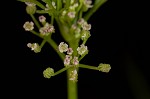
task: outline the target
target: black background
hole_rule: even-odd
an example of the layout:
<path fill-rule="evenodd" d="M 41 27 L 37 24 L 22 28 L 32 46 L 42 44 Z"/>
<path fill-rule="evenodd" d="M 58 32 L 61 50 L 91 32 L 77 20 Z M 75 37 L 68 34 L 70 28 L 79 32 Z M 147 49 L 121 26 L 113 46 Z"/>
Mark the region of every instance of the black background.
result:
<path fill-rule="evenodd" d="M 96 66 L 100 63 L 109 63 L 112 68 L 109 73 L 104 73 L 92 70 L 84 69 L 81 68 L 79 72 L 78 87 L 78 93 L 79 99 L 111 99 L 109 98 L 118 99 L 150 99 L 150 84 L 148 52 L 149 41 L 147 28 L 148 29 L 147 7 L 145 2 L 140 1 L 124 0 L 109 0 L 90 18 L 89 22 L 92 26 L 91 32 L 91 36 L 86 44 L 89 49 L 89 54 L 80 62 L 86 64 Z M 42 99 L 46 98 L 53 99 L 58 99 L 60 98 L 67 99 L 66 73 L 65 72 L 49 79 L 45 79 L 42 74 L 43 70 L 48 67 L 52 67 L 56 71 L 63 68 L 63 64 L 59 58 L 54 50 L 46 43 L 43 48 L 41 53 L 36 54 L 28 48 L 27 48 L 26 44 L 29 42 L 41 42 L 41 39 L 37 37 L 29 32 L 25 32 L 23 28 L 22 28 L 25 21 L 29 21 L 31 20 L 30 16 L 26 14 L 25 9 L 25 4 L 17 1 L 9 2 L 11 1 L 2 4 L 6 5 L 2 9 L 1 14 L 2 18 L 1 19 L 3 27 L 2 28 L 3 32 L 1 32 L 1 48 L 2 52 L 1 57 L 1 66 L 5 69 L 1 69 L 4 80 L 2 80 L 3 93 L 4 91 L 8 94 L 4 97 L 8 96 L 19 99 L 26 98 L 38 98 Z M 57 29 L 56 32 L 53 36 L 54 40 L 58 43 L 64 40 L 59 35 Z"/>

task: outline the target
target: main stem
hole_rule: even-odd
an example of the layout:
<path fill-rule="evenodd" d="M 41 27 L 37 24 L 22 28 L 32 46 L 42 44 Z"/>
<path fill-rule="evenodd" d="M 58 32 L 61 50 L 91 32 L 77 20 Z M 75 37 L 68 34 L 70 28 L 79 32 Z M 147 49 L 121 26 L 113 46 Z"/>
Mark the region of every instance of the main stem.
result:
<path fill-rule="evenodd" d="M 69 75 L 71 71 L 71 69 L 68 69 L 67 72 L 67 85 L 68 95 L 68 99 L 78 99 L 77 90 L 77 82 L 72 82 L 74 81 L 69 80 Z"/>
<path fill-rule="evenodd" d="M 72 70 L 73 69 L 68 68 L 70 69 L 67 69 L 67 91 L 68 99 L 78 99 L 77 90 L 77 82 L 73 82 L 72 80 L 69 80 L 69 76 Z M 69 43 L 71 42 L 68 42 L 72 40 L 72 38 L 69 33 L 69 29 L 68 31 L 69 27 L 66 25 L 65 27 L 65 24 L 61 24 L 58 20 L 57 18 L 56 20 L 58 24 L 59 28 L 59 29 L 61 33 L 61 34 L 65 40 Z M 72 47 L 72 44 L 68 46 L 75 48 L 74 47 L 76 46 L 74 44 Z"/>

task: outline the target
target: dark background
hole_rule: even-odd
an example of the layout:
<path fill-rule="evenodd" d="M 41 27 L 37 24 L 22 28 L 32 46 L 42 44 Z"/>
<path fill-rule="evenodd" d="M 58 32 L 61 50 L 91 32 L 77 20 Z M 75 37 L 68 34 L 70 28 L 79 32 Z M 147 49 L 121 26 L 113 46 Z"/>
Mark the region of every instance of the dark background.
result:
<path fill-rule="evenodd" d="M 84 69 L 81 68 L 79 72 L 78 91 L 79 99 L 142 99 L 150 99 L 150 84 L 149 67 L 148 48 L 149 44 L 148 31 L 147 32 L 148 26 L 147 9 L 146 3 L 141 1 L 113 0 L 109 0 L 90 18 L 89 23 L 92 24 L 91 35 L 86 45 L 87 45 L 89 49 L 89 54 L 80 62 L 86 64 L 96 66 L 100 63 L 109 63 L 112 68 L 109 73 L 104 73 L 92 70 Z M 1 81 L 5 83 L 3 85 L 2 83 L 3 91 L 9 95 L 5 95 L 5 97 L 9 96 L 17 99 L 28 98 L 38 98 L 42 99 L 46 98 L 53 99 L 58 99 L 60 98 L 67 99 L 66 73 L 65 72 L 49 79 L 45 79 L 42 74 L 44 70 L 48 67 L 52 67 L 56 71 L 64 67 L 61 61 L 54 50 L 47 43 L 43 48 L 41 53 L 36 54 L 28 48 L 27 48 L 26 44 L 29 42 L 41 42 L 41 39 L 37 37 L 29 32 L 25 32 L 23 28 L 22 28 L 25 21 L 31 21 L 30 16 L 26 14 L 25 9 L 25 4 L 17 1 L 13 1 L 13 3 L 9 2 L 4 3 L 8 7 L 3 7 L 1 12 L 2 18 L 1 19 L 3 27 L 2 28 L 1 37 L 2 43 L 1 48 L 2 66 L 5 69 L 1 69 L 4 80 Z M 62 41 L 62 40 L 57 29 L 56 32 L 53 36 L 54 40 L 58 43 Z"/>

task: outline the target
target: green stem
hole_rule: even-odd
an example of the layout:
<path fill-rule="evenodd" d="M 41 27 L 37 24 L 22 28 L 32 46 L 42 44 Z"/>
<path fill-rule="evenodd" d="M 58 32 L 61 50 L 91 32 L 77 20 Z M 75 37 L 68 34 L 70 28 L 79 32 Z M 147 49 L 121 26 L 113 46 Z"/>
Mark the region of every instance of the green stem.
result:
<path fill-rule="evenodd" d="M 43 37 L 38 33 L 35 31 L 33 30 L 29 32 L 31 32 L 31 33 L 41 38 Z"/>
<path fill-rule="evenodd" d="M 53 48 L 55 50 L 62 60 L 63 62 L 65 55 L 64 53 L 60 53 L 58 50 L 58 46 L 50 37 L 47 41 Z"/>
<path fill-rule="evenodd" d="M 83 17 L 82 16 L 83 12 L 81 10 L 79 13 L 79 19 Z"/>
<path fill-rule="evenodd" d="M 84 68 L 95 70 L 99 70 L 97 67 L 88 65 L 83 64 L 79 64 L 79 67 Z"/>
<path fill-rule="evenodd" d="M 57 7 L 56 8 L 58 12 L 62 7 L 62 1 L 61 0 L 57 0 Z"/>
<path fill-rule="evenodd" d="M 79 44 L 79 40 L 73 39 L 75 40 L 70 41 L 69 44 L 69 45 L 73 50 L 74 51 L 73 54 L 75 57 L 77 54 L 77 50 L 76 50 Z"/>
<path fill-rule="evenodd" d="M 78 99 L 77 90 L 77 82 L 72 82 L 74 81 L 69 80 L 69 76 L 71 71 L 71 69 L 68 69 L 67 72 L 67 85 L 68 95 L 68 99 Z"/>
<path fill-rule="evenodd" d="M 70 4 L 70 0 L 66 0 L 66 4 L 65 7 L 68 8 L 69 8 Z"/>
<path fill-rule="evenodd" d="M 89 53 L 87 52 L 81 56 L 78 60 L 80 61 Z"/>
<path fill-rule="evenodd" d="M 30 14 L 31 17 L 35 24 L 38 28 L 39 30 L 40 28 L 41 27 L 39 23 L 36 19 L 33 14 Z"/>
<path fill-rule="evenodd" d="M 55 72 L 53 76 L 55 76 L 63 72 L 69 68 L 70 67 L 65 67 L 59 70 L 60 71 Z"/>
<path fill-rule="evenodd" d="M 51 19 L 51 23 L 53 26 L 54 22 L 54 16 L 52 14 Z"/>
<path fill-rule="evenodd" d="M 44 39 L 41 44 L 40 47 L 42 48 L 47 41 L 45 40 L 47 39 Z"/>
<path fill-rule="evenodd" d="M 55 50 L 62 60 L 63 62 L 65 55 L 64 53 L 61 53 L 57 50 L 58 46 L 55 42 L 56 41 L 54 41 L 50 38 L 48 39 L 44 38 L 38 34 L 38 33 L 33 30 L 31 31 L 30 32 L 39 37 L 46 40 L 53 48 Z"/>
<path fill-rule="evenodd" d="M 39 7 L 43 9 L 45 9 L 45 6 L 41 3 L 39 1 L 36 0 L 32 2 L 34 3 Z"/>

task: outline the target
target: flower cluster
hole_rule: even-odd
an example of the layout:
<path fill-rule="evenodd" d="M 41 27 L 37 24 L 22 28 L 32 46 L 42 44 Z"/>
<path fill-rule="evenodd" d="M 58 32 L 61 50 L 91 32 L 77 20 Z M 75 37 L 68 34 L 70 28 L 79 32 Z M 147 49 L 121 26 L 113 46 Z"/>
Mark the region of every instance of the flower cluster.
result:
<path fill-rule="evenodd" d="M 68 45 L 66 43 L 62 42 L 61 42 L 58 47 L 60 53 L 66 52 L 67 54 L 64 59 L 64 65 L 67 66 L 77 66 L 79 63 L 78 58 L 79 57 L 75 56 L 72 55 L 74 51 L 73 50 L 72 48 L 68 48 Z"/>
<path fill-rule="evenodd" d="M 31 50 L 32 50 L 36 53 L 40 52 L 41 50 L 41 49 L 38 43 L 29 43 L 28 42 L 27 47 L 31 48 Z"/>
<path fill-rule="evenodd" d="M 91 24 L 88 24 L 87 21 L 86 22 L 83 18 L 79 18 L 81 19 L 78 19 L 76 23 L 73 24 L 71 28 L 73 31 L 75 35 L 75 38 L 81 38 L 81 40 L 85 41 L 91 36 L 90 32 L 91 28 Z"/>
<path fill-rule="evenodd" d="M 111 67 L 109 64 L 106 64 L 100 63 L 98 67 L 99 71 L 100 71 L 108 73 L 110 71 Z"/>
<path fill-rule="evenodd" d="M 97 70 L 104 72 L 109 72 L 111 68 L 109 64 L 99 64 L 99 66 L 95 68 L 95 67 L 80 64 L 81 59 L 87 54 L 88 54 L 88 48 L 86 45 L 86 43 L 88 39 L 91 35 L 90 31 L 92 26 L 88 23 L 88 19 L 99 7 L 105 0 L 101 1 L 102 0 L 95 0 L 94 4 L 91 0 L 38 0 L 19 0 L 26 4 L 26 11 L 31 17 L 33 21 L 26 21 L 23 26 L 24 29 L 34 34 L 43 39 L 42 43 L 40 45 L 37 43 L 28 43 L 27 46 L 28 47 L 33 51 L 36 53 L 40 52 L 45 43 L 48 42 L 57 52 L 62 59 L 63 60 L 64 68 L 58 72 L 54 73 L 54 69 L 50 68 L 50 67 L 43 71 L 43 74 L 45 78 L 50 78 L 55 75 L 67 69 L 70 69 L 69 80 L 76 82 L 78 78 L 78 68 L 80 67 Z M 64 39 L 65 41 L 60 43 L 59 45 L 53 40 L 51 35 L 56 32 L 54 26 L 54 22 L 56 22 L 60 31 L 60 33 Z M 50 21 L 46 21 L 49 20 L 49 19 L 46 19 L 45 14 L 49 15 L 50 16 Z M 37 20 L 34 15 L 37 14 L 44 14 L 39 16 L 38 15 L 38 20 Z M 88 12 L 89 9 L 93 9 L 89 11 Z M 42 9 L 37 9 L 40 8 Z"/>
<path fill-rule="evenodd" d="M 54 75 L 54 70 L 52 68 L 48 67 L 47 69 L 43 71 L 43 74 L 45 78 L 52 78 L 50 77 Z"/>
<path fill-rule="evenodd" d="M 41 32 L 39 33 L 43 36 L 48 36 L 50 34 L 55 32 L 54 26 L 48 23 L 47 23 L 42 27 L 41 27 L 39 31 Z M 43 21 L 42 19 L 41 21 Z"/>

